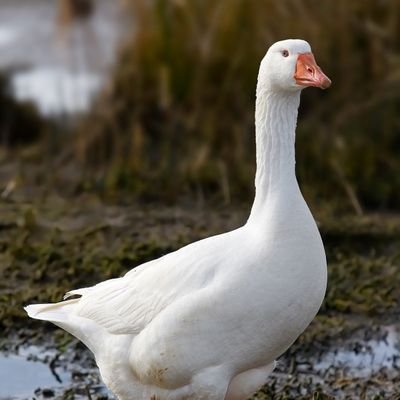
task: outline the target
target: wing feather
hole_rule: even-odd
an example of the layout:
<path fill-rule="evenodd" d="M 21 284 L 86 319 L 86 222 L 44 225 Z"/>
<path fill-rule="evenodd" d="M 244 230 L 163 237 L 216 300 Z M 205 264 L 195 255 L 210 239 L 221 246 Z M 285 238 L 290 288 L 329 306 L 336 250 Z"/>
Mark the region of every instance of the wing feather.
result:
<path fill-rule="evenodd" d="M 112 334 L 137 334 L 146 326 L 161 312 L 176 300 L 188 293 L 192 293 L 196 290 L 200 289 L 210 281 L 215 271 L 215 264 L 219 261 L 208 252 L 200 252 L 201 256 L 199 258 L 199 245 L 206 239 L 183 248 L 175 252 L 138 267 L 121 278 L 111 279 L 89 288 L 71 291 L 71 295 L 82 294 L 76 309 L 77 315 L 93 320 Z"/>

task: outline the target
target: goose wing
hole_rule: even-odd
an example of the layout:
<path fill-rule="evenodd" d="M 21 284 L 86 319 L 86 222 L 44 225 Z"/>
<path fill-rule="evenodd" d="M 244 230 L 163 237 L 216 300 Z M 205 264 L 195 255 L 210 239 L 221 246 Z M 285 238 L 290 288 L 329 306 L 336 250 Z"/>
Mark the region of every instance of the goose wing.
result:
<path fill-rule="evenodd" d="M 81 295 L 74 312 L 81 317 L 87 318 L 94 321 L 111 333 L 118 334 L 137 334 L 155 318 L 163 310 L 176 300 L 187 294 L 191 294 L 207 285 L 215 274 L 216 268 L 220 259 L 213 250 L 216 237 L 203 240 L 192 244 L 158 259 L 142 265 L 129 272 L 123 277 L 105 281 L 89 288 L 75 290 L 66 295 Z"/>

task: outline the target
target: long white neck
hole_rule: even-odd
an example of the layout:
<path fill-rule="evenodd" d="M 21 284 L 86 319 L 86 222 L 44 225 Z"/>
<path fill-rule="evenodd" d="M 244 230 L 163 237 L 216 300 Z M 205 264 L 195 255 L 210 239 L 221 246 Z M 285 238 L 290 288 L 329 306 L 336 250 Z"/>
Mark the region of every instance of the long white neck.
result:
<path fill-rule="evenodd" d="M 250 218 L 258 218 L 267 206 L 268 199 L 278 192 L 283 191 L 287 192 L 288 189 L 293 188 L 298 189 L 297 181 L 295 175 L 295 133 L 300 96 L 300 91 L 296 92 L 276 92 L 263 89 L 257 87 L 257 94 L 255 118 L 256 126 L 256 156 L 257 168 L 255 182 L 256 192 Z"/>

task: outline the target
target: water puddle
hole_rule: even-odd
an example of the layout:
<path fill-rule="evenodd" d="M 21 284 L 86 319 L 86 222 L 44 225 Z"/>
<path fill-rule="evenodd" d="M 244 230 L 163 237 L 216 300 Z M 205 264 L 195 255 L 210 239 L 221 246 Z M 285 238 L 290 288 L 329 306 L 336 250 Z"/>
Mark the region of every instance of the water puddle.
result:
<path fill-rule="evenodd" d="M 313 366 L 315 370 L 320 371 L 339 370 L 345 375 L 356 378 L 366 378 L 385 370 L 389 373 L 400 370 L 400 327 L 396 326 L 389 326 L 379 329 L 374 338 L 356 337 L 352 338 L 345 342 L 343 346 L 329 352 L 322 354 L 318 362 Z"/>
<path fill-rule="evenodd" d="M 35 391 L 39 388 L 52 388 L 64 385 L 71 382 L 71 374 L 63 368 L 57 368 L 50 363 L 46 363 L 50 358 L 54 359 L 55 355 L 50 353 L 43 353 L 41 348 L 34 347 L 30 347 L 17 354 L 0 354 L 0 399 L 21 398 L 32 397 Z"/>
<path fill-rule="evenodd" d="M 61 398 L 70 397 L 72 392 L 74 400 L 101 399 L 114 399 L 112 395 L 100 381 L 98 370 L 95 366 L 91 353 L 87 350 L 82 351 L 82 347 L 77 347 L 76 342 L 68 347 L 65 352 L 61 353 L 52 346 L 48 348 L 37 346 L 20 347 L 17 353 L 0 353 L 0 400 L 21 400 L 34 398 L 40 400 L 51 398 Z"/>

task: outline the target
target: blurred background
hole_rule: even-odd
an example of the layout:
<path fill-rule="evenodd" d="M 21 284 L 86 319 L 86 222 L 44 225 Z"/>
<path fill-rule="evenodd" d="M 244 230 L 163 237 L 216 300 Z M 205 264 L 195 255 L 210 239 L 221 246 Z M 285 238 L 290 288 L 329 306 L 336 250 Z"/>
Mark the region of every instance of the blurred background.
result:
<path fill-rule="evenodd" d="M 32 303 L 59 301 L 66 291 L 125 274 L 127 270 L 198 239 L 238 227 L 246 221 L 254 194 L 255 154 L 254 125 L 255 89 L 259 63 L 272 42 L 288 38 L 302 38 L 310 42 L 317 61 L 334 83 L 329 90 L 308 89 L 303 92 L 297 132 L 297 174 L 302 191 L 318 223 L 327 253 L 329 281 L 326 297 L 317 318 L 282 358 L 267 385 L 255 398 L 272 400 L 391 399 L 400 399 L 400 309 L 400 1 L 393 0 L 0 0 L 0 277 L 0 399 L 113 399 L 102 385 L 91 355 L 71 336 L 49 325 L 28 319 L 21 306 Z"/>
<path fill-rule="evenodd" d="M 303 38 L 310 42 L 317 60 L 333 81 L 333 87 L 324 93 L 310 88 L 303 95 L 297 139 L 297 172 L 304 193 L 313 207 L 360 214 L 367 211 L 396 210 L 400 207 L 400 112 L 400 4 L 396 1 L 328 1 L 321 3 L 315 0 L 223 0 L 219 1 L 155 0 L 118 1 L 94 0 L 2 0 L 0 7 L 0 137 L 1 147 L 0 184 L 5 197 L 34 184 L 36 189 L 58 191 L 64 196 L 92 190 L 107 196 L 123 190 L 134 198 L 174 202 L 183 197 L 204 198 L 226 203 L 250 201 L 253 195 L 254 156 L 254 100 L 258 65 L 270 44 L 282 38 Z"/>

